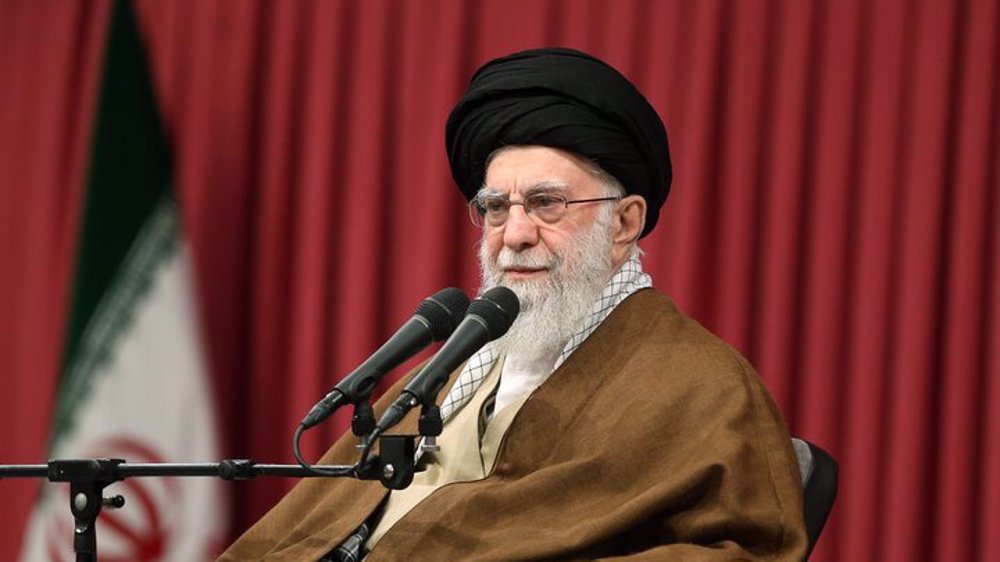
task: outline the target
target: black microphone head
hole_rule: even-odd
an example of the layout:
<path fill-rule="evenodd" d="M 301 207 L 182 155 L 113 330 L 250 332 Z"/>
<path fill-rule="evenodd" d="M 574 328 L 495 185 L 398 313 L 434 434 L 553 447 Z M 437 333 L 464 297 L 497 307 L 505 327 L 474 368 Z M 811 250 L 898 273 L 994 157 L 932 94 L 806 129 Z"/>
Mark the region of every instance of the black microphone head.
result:
<path fill-rule="evenodd" d="M 462 290 L 451 287 L 439 291 L 421 302 L 414 314 L 427 321 L 434 341 L 440 341 L 446 339 L 454 330 L 465 315 L 469 305 L 469 298 Z"/>
<path fill-rule="evenodd" d="M 472 302 L 469 307 L 468 314 L 477 316 L 485 322 L 491 340 L 498 338 L 505 334 L 513 323 L 519 313 L 519 300 L 514 292 L 507 287 L 499 286 L 487 291 L 479 298 Z"/>

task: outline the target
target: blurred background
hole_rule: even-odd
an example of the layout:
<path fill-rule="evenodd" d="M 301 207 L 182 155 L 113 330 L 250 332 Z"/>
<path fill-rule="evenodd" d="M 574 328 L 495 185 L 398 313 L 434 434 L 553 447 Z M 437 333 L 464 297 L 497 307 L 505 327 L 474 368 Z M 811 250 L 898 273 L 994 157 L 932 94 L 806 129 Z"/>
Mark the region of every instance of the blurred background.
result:
<path fill-rule="evenodd" d="M 897 560 L 917 561 L 1000 560 L 1000 125 L 1000 14 L 995 0 L 470 0 L 260 1 L 240 0 L 138 0 L 134 5 L 158 111 L 171 156 L 172 190 L 190 252 L 198 339 L 205 357 L 209 408 L 218 423 L 184 430 L 217 435 L 217 456 L 291 463 L 291 433 L 309 407 L 410 317 L 420 299 L 449 284 L 473 292 L 478 284 L 474 229 L 448 170 L 442 133 L 447 114 L 479 63 L 508 52 L 537 46 L 571 46 L 601 56 L 633 80 L 657 108 L 668 129 L 676 177 L 658 227 L 641 245 L 655 286 L 752 360 L 794 433 L 826 448 L 841 464 L 839 497 L 813 559 L 824 561 Z M 64 378 L 75 277 L 89 264 L 78 258 L 111 1 L 1 0 L 0 5 L 0 416 L 0 463 L 38 463 L 49 457 L 58 388 Z M 226 483 L 214 517 L 224 525 L 226 543 L 257 519 L 294 483 L 289 479 Z M 7 560 L 19 552 L 40 482 L 2 480 L 0 554 Z M 342 411 L 305 439 L 306 457 L 316 458 L 349 424 Z"/>

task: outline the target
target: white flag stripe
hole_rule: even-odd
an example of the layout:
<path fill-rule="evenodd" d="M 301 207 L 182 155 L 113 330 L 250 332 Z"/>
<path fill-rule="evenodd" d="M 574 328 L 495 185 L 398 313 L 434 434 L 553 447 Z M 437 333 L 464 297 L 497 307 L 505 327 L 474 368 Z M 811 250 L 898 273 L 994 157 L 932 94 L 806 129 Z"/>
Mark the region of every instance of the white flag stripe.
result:
<path fill-rule="evenodd" d="M 76 381 L 83 403 L 75 405 L 70 428 L 56 443 L 51 455 L 56 458 L 121 457 L 133 462 L 203 462 L 217 459 L 219 450 L 210 391 L 193 296 L 189 252 L 185 244 L 155 236 L 140 236 L 138 251 L 129 254 L 146 269 L 147 277 L 124 275 L 111 290 L 127 297 L 106 299 L 101 305 L 102 333 L 101 352 L 92 355 L 91 372 Z M 97 526 L 100 557 L 137 560 L 139 553 L 160 553 L 151 559 L 167 562 L 192 562 L 211 559 L 224 539 L 227 510 L 221 482 L 210 478 L 134 478 L 107 488 L 105 495 L 122 494 L 127 502 L 124 509 L 102 513 Z M 63 535 L 71 526 L 67 487 L 48 484 L 33 518 L 21 560 L 25 562 L 73 560 L 71 535 Z M 154 223 L 177 211 L 166 201 L 156 213 Z M 169 251 L 160 252 L 153 246 L 164 244 Z M 148 256 L 160 256 L 159 260 L 148 261 Z M 62 553 L 53 558 L 54 548 Z"/>

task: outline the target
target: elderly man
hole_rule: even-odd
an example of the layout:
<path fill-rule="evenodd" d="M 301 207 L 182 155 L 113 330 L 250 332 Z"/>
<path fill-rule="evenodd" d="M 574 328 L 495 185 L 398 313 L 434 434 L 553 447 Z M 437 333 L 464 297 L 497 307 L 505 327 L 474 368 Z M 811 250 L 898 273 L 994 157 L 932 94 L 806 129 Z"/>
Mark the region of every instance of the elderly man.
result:
<path fill-rule="evenodd" d="M 449 118 L 446 138 L 453 175 L 470 202 L 472 220 L 483 229 L 480 250 L 483 289 L 504 284 L 520 297 L 522 312 L 507 334 L 480 351 L 455 375 L 441 409 L 446 422 L 438 451 L 424 455 L 412 486 L 390 494 L 377 483 L 343 479 L 303 481 L 225 553 L 221 560 L 518 560 L 628 558 L 655 560 L 802 560 L 806 547 L 799 474 L 786 427 L 750 365 L 736 352 L 679 311 L 642 270 L 636 241 L 653 229 L 669 188 L 671 172 L 664 126 L 646 99 L 616 70 L 587 54 L 565 49 L 539 49 L 503 57 L 482 66 Z M 323 463 L 351 463 L 357 455 L 351 439 L 344 438 L 325 455 Z M 415 433 L 416 414 L 412 411 L 399 431 Z M 399 394 L 398 384 L 376 408 Z"/>

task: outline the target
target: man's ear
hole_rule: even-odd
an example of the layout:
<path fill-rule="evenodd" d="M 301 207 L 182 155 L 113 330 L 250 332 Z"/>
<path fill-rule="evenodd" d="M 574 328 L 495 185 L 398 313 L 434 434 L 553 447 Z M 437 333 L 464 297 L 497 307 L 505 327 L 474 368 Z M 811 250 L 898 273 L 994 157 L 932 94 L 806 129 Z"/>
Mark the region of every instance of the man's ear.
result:
<path fill-rule="evenodd" d="M 624 245 L 629 246 L 638 240 L 644 228 L 646 212 L 646 201 L 639 195 L 630 195 L 623 198 L 618 204 L 618 208 L 616 226 L 613 238 L 614 245 Z"/>
<path fill-rule="evenodd" d="M 614 222 L 614 230 L 612 236 L 612 261 L 615 268 L 619 267 L 628 259 L 635 242 L 639 239 L 644 227 L 646 211 L 646 202 L 641 196 L 632 195 L 624 198 L 618 202 Z"/>

